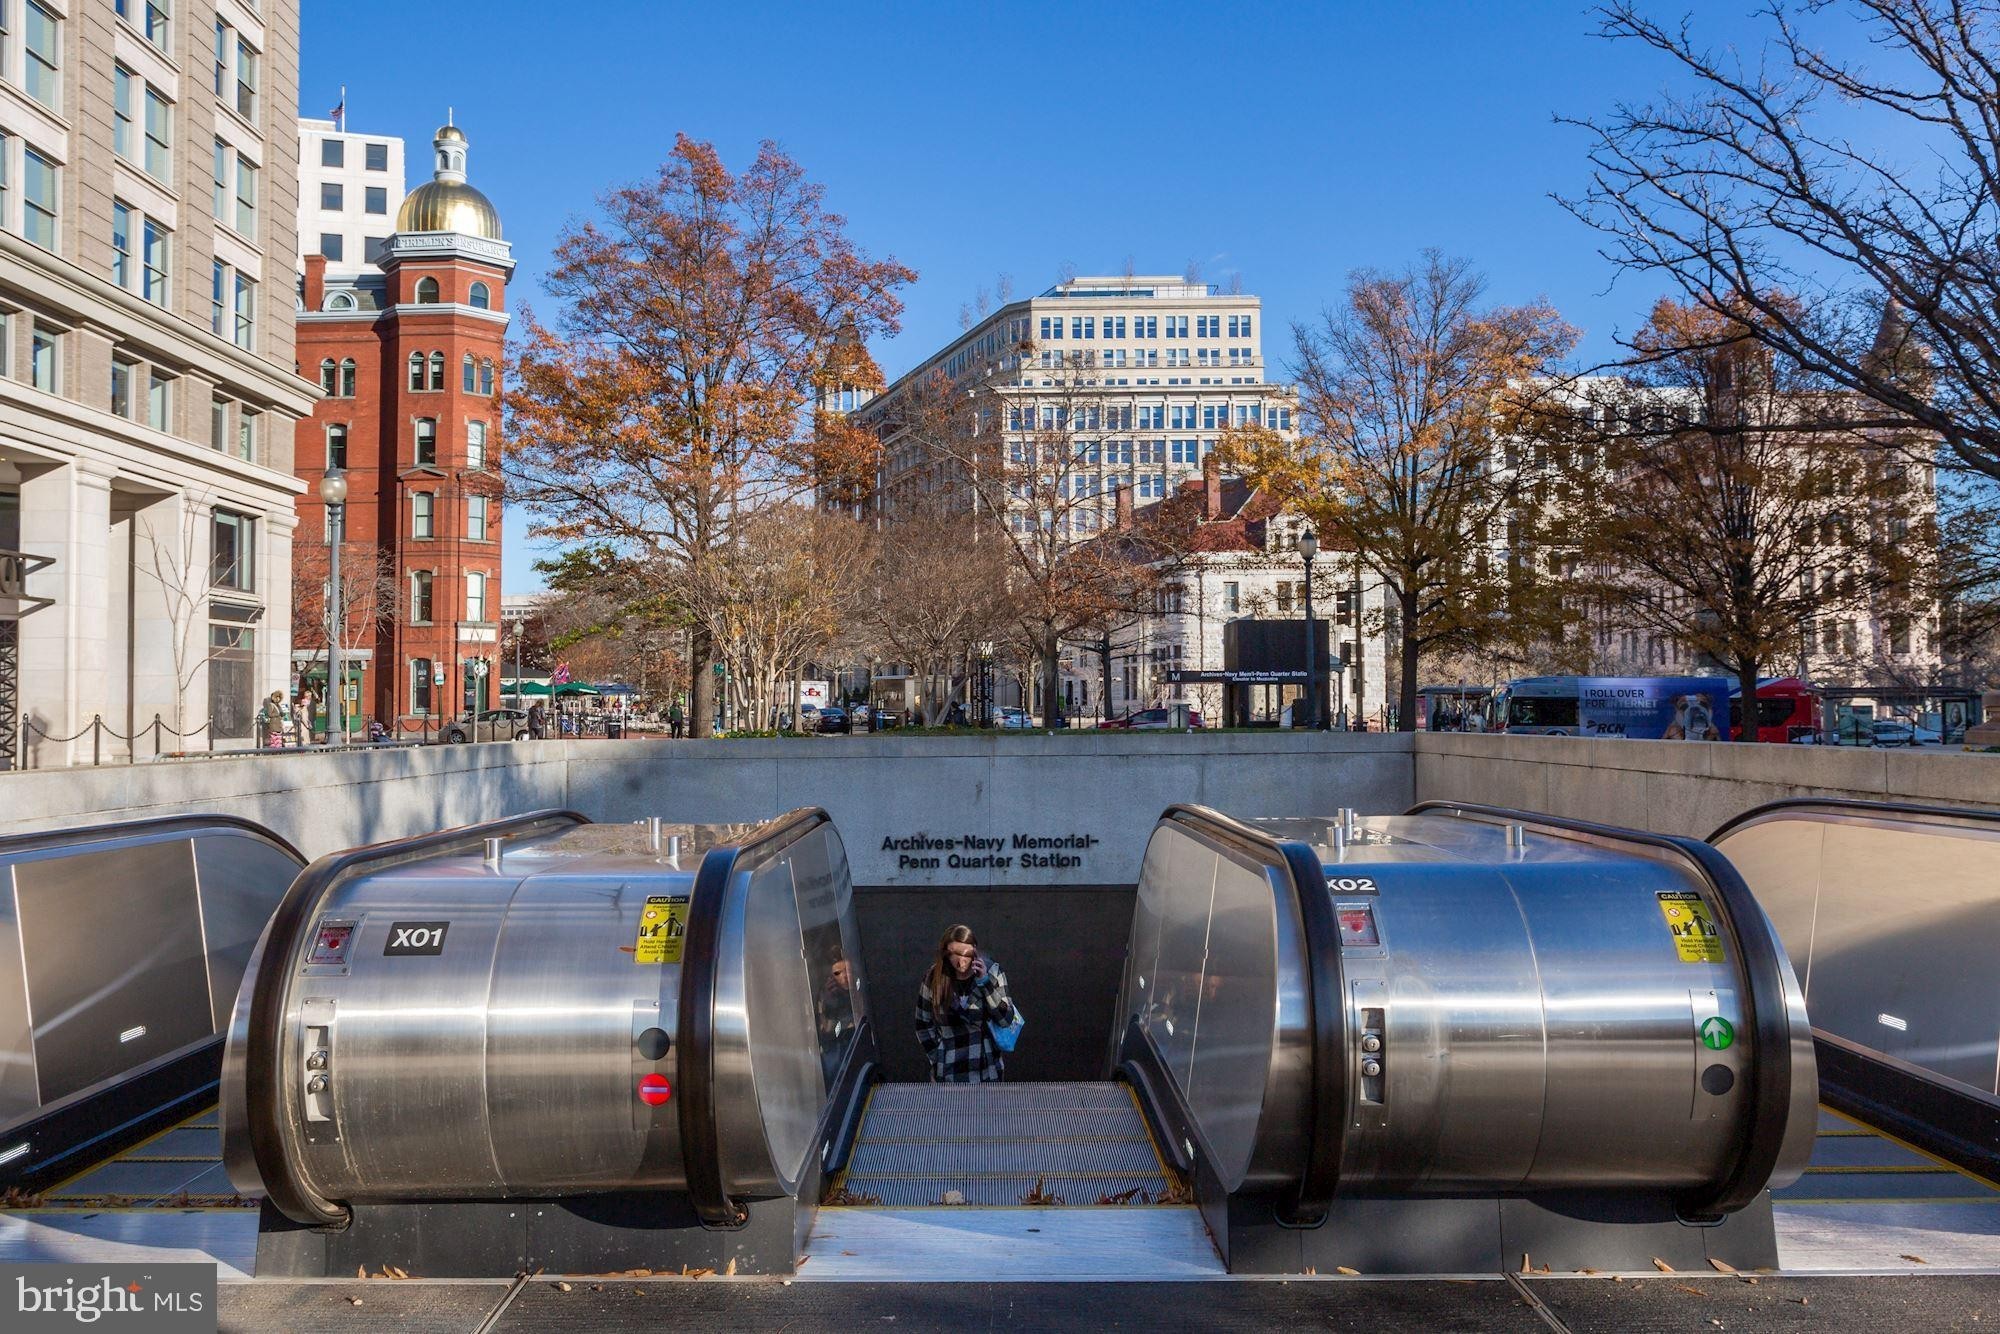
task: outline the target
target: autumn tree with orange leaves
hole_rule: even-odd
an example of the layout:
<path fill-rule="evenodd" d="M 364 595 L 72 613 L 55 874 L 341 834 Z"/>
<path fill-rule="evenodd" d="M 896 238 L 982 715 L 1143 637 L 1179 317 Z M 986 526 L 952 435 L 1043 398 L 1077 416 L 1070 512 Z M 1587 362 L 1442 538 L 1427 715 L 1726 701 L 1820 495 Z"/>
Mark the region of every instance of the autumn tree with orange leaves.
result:
<path fill-rule="evenodd" d="M 692 735 L 709 735 L 719 635 L 729 634 L 727 608 L 708 604 L 730 582 L 710 575 L 753 516 L 812 495 L 821 477 L 864 474 L 874 440 L 812 410 L 832 366 L 848 384 L 874 373 L 860 350 L 871 335 L 895 332 L 902 307 L 896 293 L 916 275 L 893 259 L 873 260 L 849 239 L 845 219 L 825 208 L 822 187 L 770 142 L 738 173 L 726 167 L 713 146 L 682 135 L 653 179 L 604 194 L 598 216 L 565 230 L 544 285 L 560 307 L 550 324 L 527 312 L 506 406 L 510 444 L 504 464 L 512 498 L 532 516 L 538 538 L 607 546 L 678 615 L 690 635 Z"/>
<path fill-rule="evenodd" d="M 1385 585 L 1390 607 L 1386 629 L 1398 643 L 1400 668 L 1398 726 L 1408 732 L 1416 724 L 1419 661 L 1428 654 L 1480 648 L 1502 639 L 1529 645 L 1551 639 L 1563 614 L 1563 596 L 1528 563 L 1495 559 L 1496 540 L 1532 478 L 1528 469 L 1501 467 L 1501 442 L 1535 418 L 1551 385 L 1545 372 L 1571 348 L 1575 334 L 1547 304 L 1482 308 L 1484 281 L 1468 263 L 1429 251 L 1419 264 L 1399 273 L 1356 272 L 1341 303 L 1313 324 L 1295 327 L 1295 370 L 1305 434 L 1292 443 L 1263 428 L 1242 428 L 1224 439 L 1224 462 L 1311 519 L 1324 550 L 1352 554 Z"/>

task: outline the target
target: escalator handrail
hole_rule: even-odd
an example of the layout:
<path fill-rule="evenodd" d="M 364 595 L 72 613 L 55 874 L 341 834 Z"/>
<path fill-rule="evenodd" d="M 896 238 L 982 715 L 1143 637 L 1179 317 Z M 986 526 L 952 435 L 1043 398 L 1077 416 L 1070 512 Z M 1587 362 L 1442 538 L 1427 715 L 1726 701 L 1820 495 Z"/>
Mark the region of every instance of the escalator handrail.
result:
<path fill-rule="evenodd" d="M 2000 812 L 1978 808 L 1961 808 L 1860 798 L 1810 797 L 1791 797 L 1760 804 L 1734 816 L 1709 835 L 1705 841 L 1712 844 L 1733 833 L 1768 816 L 1795 811 L 1820 810 L 1838 814 L 1939 817 L 2000 826 Z"/>
<path fill-rule="evenodd" d="M 687 1193 L 704 1226 L 731 1229 L 743 1225 L 748 1212 L 730 1196 L 722 1164 L 716 1068 L 715 1007 L 721 973 L 720 943 L 730 888 L 737 875 L 755 869 L 831 819 L 822 808 L 797 808 L 764 823 L 739 842 L 711 848 L 702 859 L 691 894 L 681 968 L 677 1044 L 680 1052 L 676 1067 L 680 1086 L 676 1094 Z"/>
<path fill-rule="evenodd" d="M 1773 930 L 1745 930 L 1744 923 L 1769 922 L 1735 865 L 1707 842 L 1532 812 L 1447 800 L 1432 800 L 1416 804 L 1405 814 L 1450 813 L 1490 822 L 1535 826 L 1674 853 L 1691 864 L 1710 887 L 1723 924 L 1743 963 L 1751 1032 L 1755 1033 L 1757 1055 L 1746 1135 L 1733 1161 L 1708 1190 L 1690 1194 L 1681 1204 L 1682 1215 L 1691 1220 L 1719 1217 L 1743 1209 L 1761 1194 L 1777 1165 L 1789 1124 L 1793 1080 L 1792 1035 L 1784 984 L 1786 957 Z"/>
<path fill-rule="evenodd" d="M 135 834 L 149 835 L 170 833 L 182 830 L 192 833 L 219 826 L 250 834 L 268 842 L 286 853 L 303 868 L 308 859 L 288 840 L 263 825 L 236 815 L 192 813 L 82 826 L 50 831 L 36 831 L 0 836 L 0 860 L 17 855 Z"/>
<path fill-rule="evenodd" d="M 1212 809 L 1186 803 L 1169 806 L 1160 819 L 1223 843 L 1283 872 L 1299 914 L 1304 952 L 1304 974 L 1308 980 L 1311 1054 L 1307 1151 L 1294 1196 L 1285 1205 L 1283 1222 L 1311 1226 L 1324 1219 L 1337 1190 L 1347 1098 L 1347 1041 L 1344 973 L 1337 918 L 1326 886 L 1324 866 L 1317 852 L 1301 842 L 1282 840 Z"/>
<path fill-rule="evenodd" d="M 269 1203 L 290 1219 L 313 1226 L 338 1227 L 348 1222 L 349 1212 L 337 1202 L 324 1200 L 304 1182 L 284 1148 L 283 1021 L 299 936 L 328 892 L 358 871 L 475 848 L 486 838 L 517 835 L 542 824 L 589 824 L 587 817 L 573 810 L 548 809 L 502 819 L 376 843 L 325 855 L 301 870 L 274 912 L 252 956 L 257 962 L 251 990 L 244 1055 L 244 1113 L 252 1154 Z"/>

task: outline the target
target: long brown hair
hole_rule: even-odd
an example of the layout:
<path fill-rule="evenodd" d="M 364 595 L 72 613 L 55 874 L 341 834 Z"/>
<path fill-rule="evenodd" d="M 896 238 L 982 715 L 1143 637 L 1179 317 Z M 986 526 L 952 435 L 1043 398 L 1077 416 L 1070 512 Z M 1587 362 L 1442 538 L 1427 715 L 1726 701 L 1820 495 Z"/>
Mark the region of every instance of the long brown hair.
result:
<path fill-rule="evenodd" d="M 954 944 L 968 944 L 977 948 L 977 940 L 970 927 L 957 923 L 947 928 L 940 940 L 936 958 L 924 978 L 924 986 L 930 991 L 934 1007 L 942 1011 L 946 1005 L 955 974 L 949 959 L 948 948 Z"/>

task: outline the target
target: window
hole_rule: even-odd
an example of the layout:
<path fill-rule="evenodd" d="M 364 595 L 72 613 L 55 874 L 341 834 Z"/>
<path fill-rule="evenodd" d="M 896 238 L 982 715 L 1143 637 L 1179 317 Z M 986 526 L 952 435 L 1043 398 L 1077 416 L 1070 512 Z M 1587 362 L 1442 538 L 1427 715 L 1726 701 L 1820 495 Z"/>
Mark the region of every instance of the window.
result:
<path fill-rule="evenodd" d="M 480 387 L 479 391 L 482 395 L 491 396 L 494 392 L 495 373 L 493 362 L 489 360 L 482 360 L 480 374 Z"/>
<path fill-rule="evenodd" d="M 237 433 L 237 456 L 246 461 L 254 461 L 256 456 L 256 443 L 258 415 L 246 407 L 239 409 Z"/>
<path fill-rule="evenodd" d="M 140 29 L 151 44 L 164 50 L 168 45 L 168 13 L 166 5 L 159 0 L 116 0 L 115 8 L 118 15 Z"/>
<path fill-rule="evenodd" d="M 412 536 L 416 538 L 430 538 L 434 536 L 434 496 L 428 492 L 414 492 L 412 496 Z"/>
<path fill-rule="evenodd" d="M 114 103 L 113 148 L 116 155 L 135 161 L 136 148 L 134 126 L 134 92 L 135 76 L 122 66 L 114 66 Z"/>
<path fill-rule="evenodd" d="M 26 7 L 26 32 L 24 70 L 24 82 L 28 94 L 49 108 L 60 111 L 60 90 L 58 74 L 60 54 L 60 26 L 55 14 L 37 0 L 28 0 Z"/>
<path fill-rule="evenodd" d="M 387 237 L 372 236 L 364 238 L 364 262 L 371 264 L 379 264 L 386 248 Z"/>
<path fill-rule="evenodd" d="M 236 110 L 243 118 L 255 121 L 256 115 L 259 55 L 246 41 L 239 38 L 237 44 L 236 89 Z"/>
<path fill-rule="evenodd" d="M 254 342 L 255 282 L 239 272 L 234 274 L 234 342 L 240 347 L 251 348 Z"/>
<path fill-rule="evenodd" d="M 411 575 L 411 619 L 413 623 L 426 624 L 431 622 L 433 615 L 433 574 L 429 571 L 413 571 Z"/>
<path fill-rule="evenodd" d="M 112 275 L 114 283 L 121 287 L 128 288 L 132 287 L 131 242 L 133 212 L 129 206 L 114 199 L 112 237 L 114 251 Z"/>
<path fill-rule="evenodd" d="M 385 187 L 367 186 L 364 190 L 364 208 L 366 213 L 372 215 L 387 215 L 387 192 Z"/>
<path fill-rule="evenodd" d="M 467 352 L 462 359 L 462 391 L 468 394 L 475 392 L 476 376 L 476 363 L 471 354 Z"/>
<path fill-rule="evenodd" d="M 341 262 L 344 257 L 344 239 L 340 233 L 324 233 L 320 235 L 319 253 L 331 262 Z"/>
<path fill-rule="evenodd" d="M 489 499 L 484 496 L 472 496 L 467 498 L 467 527 L 466 536 L 469 541 L 487 541 L 487 527 Z"/>
<path fill-rule="evenodd" d="M 144 170 L 160 182 L 169 182 L 171 178 L 171 104 L 160 94 L 149 87 L 145 91 L 145 129 Z"/>
<path fill-rule="evenodd" d="M 432 711 L 433 666 L 430 659 L 418 658 L 411 661 L 411 709 L 414 714 L 427 715 Z"/>
<path fill-rule="evenodd" d="M 467 467 L 473 469 L 483 469 L 487 466 L 486 453 L 487 426 L 484 421 L 474 421 L 467 424 Z"/>
<path fill-rule="evenodd" d="M 487 576 L 484 572 L 470 571 L 465 575 L 466 593 L 466 620 L 472 622 L 482 622 L 486 620 L 486 594 Z"/>
<path fill-rule="evenodd" d="M 331 168 L 344 168 L 344 140 L 329 138 L 321 141 L 321 166 Z"/>
<path fill-rule="evenodd" d="M 59 334 L 46 326 L 35 325 L 31 337 L 31 379 L 34 388 L 55 393 L 59 387 Z"/>
<path fill-rule="evenodd" d="M 429 356 L 429 390 L 442 392 L 445 388 L 445 357 L 441 351 L 432 351 Z"/>
<path fill-rule="evenodd" d="M 435 278 L 425 277 L 418 282 L 415 291 L 415 301 L 420 304 L 430 304 L 439 302 L 439 285 Z"/>
<path fill-rule="evenodd" d="M 24 176 L 23 205 L 23 235 L 32 242 L 53 252 L 57 245 L 57 220 L 58 198 L 56 164 L 33 148 L 25 148 L 23 154 Z"/>
<path fill-rule="evenodd" d="M 410 391 L 422 391 L 424 384 L 424 374 L 425 358 L 421 352 L 411 352 L 409 360 L 409 371 L 408 382 Z"/>
<path fill-rule="evenodd" d="M 469 295 L 469 304 L 475 309 L 490 309 L 490 290 L 488 284 L 481 282 L 475 282 L 471 284 Z"/>
<path fill-rule="evenodd" d="M 169 257 L 171 249 L 171 232 L 149 217 L 143 224 L 143 250 L 144 282 L 142 294 L 147 301 L 165 307 L 169 299 Z"/>
<path fill-rule="evenodd" d="M 370 171 L 388 171 L 388 146 L 386 142 L 370 142 L 364 146 L 365 168 Z"/>
<path fill-rule="evenodd" d="M 122 418 L 130 418 L 132 414 L 132 384 L 138 372 L 137 363 L 115 356 L 111 362 L 109 407 L 114 414 Z"/>
<path fill-rule="evenodd" d="M 415 421 L 414 433 L 415 447 L 414 456 L 416 464 L 434 466 L 436 462 L 436 420 L 431 418 L 420 418 Z"/>
<path fill-rule="evenodd" d="M 154 368 L 150 373 L 147 390 L 147 423 L 158 431 L 168 431 L 171 426 L 171 377 Z"/>
<path fill-rule="evenodd" d="M 245 237 L 254 238 L 256 230 L 257 188 L 258 166 L 238 153 L 236 160 L 236 185 L 235 230 Z"/>
<path fill-rule="evenodd" d="M 341 291 L 335 291 L 327 295 L 324 308 L 331 312 L 346 312 L 353 311 L 356 307 L 355 297 L 351 292 Z"/>
<path fill-rule="evenodd" d="M 212 330 L 217 336 L 229 337 L 228 310 L 230 269 L 222 260 L 214 260 L 212 267 L 211 316 Z"/>
<path fill-rule="evenodd" d="M 212 194 L 212 215 L 219 221 L 228 222 L 230 217 L 230 190 L 229 149 L 223 140 L 215 139 L 213 146 Z"/>
<path fill-rule="evenodd" d="M 344 187 L 337 183 L 322 183 L 320 193 L 320 208 L 325 211 L 341 211 L 344 207 Z"/>
<path fill-rule="evenodd" d="M 218 97 L 226 97 L 228 90 L 228 59 L 230 48 L 229 28 L 219 17 L 215 24 L 213 90 Z"/>
<path fill-rule="evenodd" d="M 339 397 L 354 398 L 356 391 L 356 361 L 352 358 L 344 358 L 341 363 Z"/>
<path fill-rule="evenodd" d="M 1240 584 L 1233 582 L 1224 582 L 1222 599 L 1224 613 L 1235 614 L 1240 611 Z"/>
<path fill-rule="evenodd" d="M 218 508 L 212 515 L 212 549 L 210 579 L 212 587 L 254 592 L 254 519 Z"/>
<path fill-rule="evenodd" d="M 213 449 L 220 451 L 227 449 L 228 435 L 228 400 L 220 398 L 211 398 L 210 443 Z"/>
<path fill-rule="evenodd" d="M 322 361 L 320 368 L 320 383 L 323 392 L 330 396 L 335 394 L 337 385 L 337 363 L 331 358 L 327 358 Z"/>
<path fill-rule="evenodd" d="M 348 425 L 335 423 L 326 426 L 326 470 L 331 471 L 348 469 Z"/>

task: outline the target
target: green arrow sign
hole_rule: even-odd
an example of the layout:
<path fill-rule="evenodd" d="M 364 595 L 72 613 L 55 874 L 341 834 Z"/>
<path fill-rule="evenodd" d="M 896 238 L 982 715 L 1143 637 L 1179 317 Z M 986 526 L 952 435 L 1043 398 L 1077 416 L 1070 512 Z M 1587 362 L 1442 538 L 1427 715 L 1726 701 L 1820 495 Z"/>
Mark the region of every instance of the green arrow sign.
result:
<path fill-rule="evenodd" d="M 1701 1040 L 1705 1047 L 1719 1051 L 1730 1047 L 1733 1043 L 1735 1035 L 1733 1025 L 1727 1020 L 1719 1016 L 1712 1016 L 1702 1022 L 1698 1031 Z"/>

